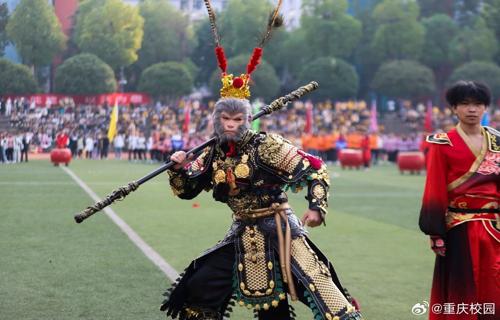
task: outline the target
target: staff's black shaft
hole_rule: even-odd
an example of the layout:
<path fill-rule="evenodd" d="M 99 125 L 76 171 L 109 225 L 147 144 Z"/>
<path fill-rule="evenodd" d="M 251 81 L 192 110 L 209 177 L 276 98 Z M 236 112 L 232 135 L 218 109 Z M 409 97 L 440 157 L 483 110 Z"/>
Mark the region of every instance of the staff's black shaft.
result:
<path fill-rule="evenodd" d="M 146 182 L 155 177 L 159 174 L 167 170 L 176 163 L 172 162 L 174 161 L 170 161 L 160 167 L 137 181 L 137 185 L 141 185 Z M 191 154 L 195 154 L 199 152 L 216 141 L 216 137 L 214 137 L 192 149 L 187 152 L 187 155 Z"/>
<path fill-rule="evenodd" d="M 104 199 L 85 209 L 74 217 L 75 221 L 79 223 L 113 203 L 115 201 L 124 199 L 128 194 L 136 190 L 139 186 L 167 170 L 175 164 L 173 161 L 169 161 L 154 171 L 136 181 L 132 181 L 127 185 L 115 190 Z M 306 85 L 299 88 L 283 97 L 281 97 L 275 100 L 270 104 L 264 107 L 252 117 L 252 121 L 259 118 L 264 115 L 281 109 L 290 102 L 300 98 L 304 95 L 318 88 L 318 84 L 314 81 Z M 188 151 L 186 155 L 196 154 L 216 141 L 215 137 Z"/>

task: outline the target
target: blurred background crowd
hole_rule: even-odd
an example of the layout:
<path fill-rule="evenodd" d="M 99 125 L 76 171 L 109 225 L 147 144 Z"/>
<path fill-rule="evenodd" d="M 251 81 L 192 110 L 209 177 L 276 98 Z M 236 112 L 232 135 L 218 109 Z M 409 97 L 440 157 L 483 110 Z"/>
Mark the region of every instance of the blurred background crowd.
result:
<path fill-rule="evenodd" d="M 209 138 L 212 133 L 211 118 L 213 103 L 204 104 L 197 101 L 181 101 L 174 106 L 160 104 L 152 105 L 119 105 L 118 110 L 117 134 L 111 142 L 108 137 L 108 132 L 113 106 L 85 104 L 69 106 L 36 106 L 25 99 L 5 100 L 0 101 L 0 162 L 11 163 L 28 160 L 28 153 L 39 153 L 48 152 L 56 146 L 57 135 L 64 133 L 68 136 L 67 146 L 75 158 L 96 159 L 106 159 L 110 157 L 132 161 L 166 161 L 172 153 L 178 150 L 189 150 Z M 447 130 L 453 126 L 455 122 L 450 110 L 407 102 L 396 104 L 385 113 L 377 113 L 375 106 L 362 101 L 353 101 L 334 103 L 328 101 L 323 103 L 295 102 L 286 109 L 260 119 L 259 123 L 253 123 L 253 130 L 278 133 L 310 153 L 320 156 L 329 163 L 336 163 L 338 151 L 345 148 L 361 149 L 364 138 L 368 139 L 373 165 L 382 161 L 395 162 L 398 151 L 411 151 L 422 150 L 422 141 L 426 133 Z M 491 110 L 487 124 L 500 130 L 500 110 Z M 258 101 L 254 105 L 255 110 L 264 105 Z"/>
<path fill-rule="evenodd" d="M 165 161 L 173 151 L 190 149 L 211 135 L 210 113 L 220 90 L 220 72 L 214 54 L 214 42 L 204 3 L 200 0 L 0 0 L 0 162 L 10 163 L 27 159 L 29 151 L 39 153 L 50 151 L 57 143 L 57 136 L 64 133 L 74 157 L 101 159 L 112 157 L 134 161 Z M 483 81 L 491 87 L 494 97 L 489 116 L 483 123 L 498 128 L 500 113 L 495 109 L 500 84 L 500 1 L 496 0 L 316 0 L 282 0 L 284 26 L 272 31 L 272 40 L 266 44 L 260 65 L 252 75 L 252 101 L 258 106 L 313 80 L 320 83 L 320 88 L 308 97 L 312 102 L 300 102 L 255 124 L 253 129 L 280 133 L 309 152 L 335 164 L 339 149 L 348 148 L 370 150 L 372 162 L 393 161 L 398 152 L 423 149 L 423 134 L 448 129 L 455 122 L 444 101 L 444 90 L 451 84 L 460 79 Z M 278 0 L 211 0 L 217 16 L 217 26 L 227 59 L 228 73 L 241 74 L 247 66 L 250 54 L 265 30 L 269 13 Z M 113 104 L 93 101 L 89 98 L 118 93 L 148 95 L 148 102 L 120 103 L 116 136 L 110 141 L 108 132 Z M 74 103 L 66 104 L 40 102 L 32 97 L 41 96 L 75 97 Z"/>

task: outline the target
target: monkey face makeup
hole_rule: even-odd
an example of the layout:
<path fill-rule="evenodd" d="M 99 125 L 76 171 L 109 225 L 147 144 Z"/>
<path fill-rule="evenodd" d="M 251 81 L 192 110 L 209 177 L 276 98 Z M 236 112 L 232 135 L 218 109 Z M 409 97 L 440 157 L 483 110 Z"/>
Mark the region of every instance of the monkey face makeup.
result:
<path fill-rule="evenodd" d="M 215 110 L 213 115 L 214 123 L 214 128 L 215 134 L 219 139 L 221 143 L 230 142 L 239 142 L 243 136 L 250 128 L 250 105 L 248 100 L 229 98 L 226 99 L 222 99 L 217 102 L 215 106 Z"/>

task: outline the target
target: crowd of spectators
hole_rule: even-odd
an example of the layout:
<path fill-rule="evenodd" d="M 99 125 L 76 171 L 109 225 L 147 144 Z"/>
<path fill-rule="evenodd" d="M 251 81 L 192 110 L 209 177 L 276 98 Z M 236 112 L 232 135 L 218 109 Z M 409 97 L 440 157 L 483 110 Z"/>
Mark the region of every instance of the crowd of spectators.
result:
<path fill-rule="evenodd" d="M 113 105 L 92 105 L 36 106 L 24 99 L 15 100 L 1 99 L 0 104 L 0 115 L 10 122 L 10 131 L 0 132 L 0 162 L 12 163 L 27 159 L 28 151 L 47 152 L 53 149 L 56 135 L 64 130 L 69 135 L 69 145 L 74 158 L 105 159 L 111 154 L 117 159 L 127 159 L 131 161 L 166 161 L 170 154 L 178 150 L 188 150 L 201 143 L 211 135 L 212 126 L 210 117 L 214 103 L 203 104 L 196 101 L 181 101 L 174 106 L 161 104 L 120 106 L 117 135 L 111 142 L 108 138 L 108 128 Z M 424 104 L 413 105 L 407 101 L 397 105 L 391 101 L 385 111 L 377 116 L 378 127 L 375 132 L 372 124 L 371 107 L 364 101 L 356 101 L 334 103 L 328 102 L 315 104 L 298 102 L 270 116 L 261 118 L 259 130 L 279 133 L 310 153 L 322 156 L 327 162 L 336 162 L 338 151 L 344 148 L 360 148 L 363 140 L 368 139 L 373 161 L 395 161 L 398 151 L 419 150 L 424 134 L 423 129 L 428 110 Z M 455 122 L 449 109 L 432 107 L 432 125 L 435 131 L 449 129 Z M 500 110 L 493 110 L 489 124 L 497 129 L 500 125 Z M 254 109 L 263 103 L 256 102 Z"/>

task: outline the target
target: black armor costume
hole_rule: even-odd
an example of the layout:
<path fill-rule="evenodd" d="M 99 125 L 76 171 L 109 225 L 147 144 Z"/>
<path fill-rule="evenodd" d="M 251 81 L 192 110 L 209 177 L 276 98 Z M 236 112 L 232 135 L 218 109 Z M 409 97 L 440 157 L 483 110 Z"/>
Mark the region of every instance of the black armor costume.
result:
<path fill-rule="evenodd" d="M 259 319 L 285 320 L 294 318 L 289 309 L 287 292 L 293 301 L 298 299 L 311 308 L 315 320 L 326 319 L 362 319 L 361 315 L 351 304 L 350 298 L 341 285 L 330 262 L 307 237 L 304 229 L 288 204 L 286 190 L 297 192 L 306 187 L 310 209 L 320 211 L 324 220 L 327 210 L 329 181 L 327 168 L 321 160 L 300 150 L 279 135 L 258 133 L 248 130 L 237 143 L 216 144 L 205 149 L 197 158 L 182 169 L 169 171 L 170 183 L 175 195 L 183 199 L 193 199 L 203 190 L 212 190 L 215 200 L 227 203 L 233 212 L 234 221 L 224 239 L 193 261 L 169 291 L 161 309 L 173 318 L 188 319 L 223 319 L 232 309 L 228 306 L 235 303 L 254 309 Z"/>
<path fill-rule="evenodd" d="M 209 0 L 204 0 L 209 16 L 211 29 L 215 42 L 215 51 L 221 74 L 221 99 L 216 103 L 214 113 L 214 130 L 219 142 L 207 148 L 196 158 L 181 169 L 169 171 L 170 183 L 175 194 L 183 199 L 192 199 L 203 190 L 213 190 L 213 199 L 226 203 L 232 209 L 234 221 L 224 239 L 191 263 L 183 275 L 169 291 L 161 308 L 174 318 L 187 319 L 223 319 L 232 309 L 227 305 L 236 303 L 253 309 L 260 320 L 291 320 L 294 314 L 289 309 L 287 294 L 294 300 L 300 300 L 311 308 L 315 320 L 333 320 L 362 319 L 361 314 L 353 307 L 328 260 L 309 240 L 304 229 L 288 204 L 286 192 L 289 188 L 295 193 L 306 187 L 310 210 L 320 211 L 323 221 L 326 215 L 329 183 L 328 172 L 321 160 L 300 150 L 278 135 L 252 132 L 248 130 L 251 108 L 249 103 L 251 74 L 260 63 L 264 46 L 271 37 L 272 30 L 282 25 L 283 17 L 278 13 L 283 1 L 279 0 L 271 14 L 262 39 L 252 53 L 245 73 L 237 77 L 226 72 L 227 62 L 217 29 L 215 13 Z M 246 120 L 232 136 L 225 135 L 220 116 L 224 113 L 244 116 L 233 120 L 239 123 L 241 119 Z"/>

